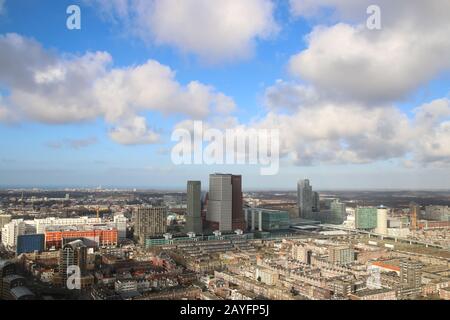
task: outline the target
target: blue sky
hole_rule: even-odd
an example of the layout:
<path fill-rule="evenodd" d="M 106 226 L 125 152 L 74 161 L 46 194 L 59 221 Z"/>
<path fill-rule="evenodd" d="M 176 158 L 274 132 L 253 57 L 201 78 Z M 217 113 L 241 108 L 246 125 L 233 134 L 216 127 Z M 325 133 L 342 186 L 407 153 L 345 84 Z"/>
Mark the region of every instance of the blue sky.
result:
<path fill-rule="evenodd" d="M 414 49 L 431 33 L 438 39 L 449 26 L 448 20 L 436 18 L 436 26 L 426 26 L 413 40 L 405 28 L 419 19 L 400 6 L 389 7 L 389 1 L 379 1 L 383 9 L 390 9 L 380 36 L 371 43 L 364 40 L 374 35 L 360 28 L 368 15 L 349 1 L 320 0 L 315 3 L 308 0 L 277 1 L 252 0 L 250 7 L 228 7 L 224 9 L 241 10 L 243 16 L 254 14 L 254 25 L 246 19 L 232 19 L 225 30 L 213 20 L 200 18 L 214 10 L 202 0 L 189 0 L 184 3 L 199 1 L 199 21 L 193 23 L 192 16 L 171 17 L 159 0 L 152 6 L 138 0 L 127 0 L 127 12 L 114 1 L 103 1 L 5 0 L 0 16 L 1 46 L 12 51 L 14 40 L 7 34 L 14 34 L 25 42 L 23 54 L 39 45 L 43 56 L 62 68 L 91 52 L 106 52 L 113 60 L 106 66 L 95 60 L 103 71 L 91 75 L 110 82 L 115 69 L 127 74 L 152 60 L 175 73 L 173 81 L 184 89 L 194 80 L 212 89 L 211 99 L 222 93 L 234 102 L 236 109 L 222 115 L 212 109 L 201 120 L 215 124 L 226 118 L 242 126 L 279 126 L 282 134 L 282 168 L 277 176 L 260 176 L 258 166 L 173 166 L 170 157 L 170 135 L 175 126 L 184 120 L 199 120 L 189 112 L 190 102 L 169 112 L 151 103 L 131 116 L 145 119 L 145 134 L 156 133 L 161 137 L 157 142 L 139 136 L 136 143 L 110 135 L 114 128 L 132 129 L 128 118 L 114 118 L 102 107 L 92 114 L 81 105 L 79 111 L 89 113 L 80 121 L 75 114 L 57 122 L 53 112 L 65 103 L 55 98 L 59 87 L 87 99 L 95 82 L 82 86 L 51 82 L 52 87 L 32 86 L 20 83 L 17 70 L 43 70 L 51 65 L 17 58 L 17 64 L 0 76 L 0 91 L 6 116 L 0 123 L 0 186 L 104 186 L 182 189 L 187 179 L 200 179 L 206 183 L 208 174 L 219 171 L 244 174 L 244 186 L 248 189 L 294 189 L 297 179 L 309 177 L 317 189 L 403 188 L 412 189 L 449 188 L 450 141 L 448 92 L 450 81 L 446 39 L 427 44 L 409 54 L 403 47 L 415 43 Z M 66 8 L 74 3 L 81 7 L 82 30 L 66 29 Z M 348 74 L 339 61 L 355 62 L 375 59 L 377 68 L 354 69 Z M 22 93 L 27 90 L 38 100 L 48 93 L 49 105 L 26 104 Z M 431 124 L 417 117 L 417 108 L 428 114 L 436 114 L 437 120 Z M 300 88 L 309 88 L 315 98 L 312 102 L 301 94 L 288 95 Z M 425 19 L 437 14 L 433 6 L 446 3 L 435 0 L 424 11 Z M 375 48 L 391 48 L 395 52 L 381 52 L 374 58 L 371 53 Z M 355 50 L 344 48 L 346 39 L 355 40 Z M 294 103 L 294 108 L 288 108 L 281 102 L 287 96 Z M 440 52 L 431 58 L 438 62 L 424 60 L 428 52 Z M 218 40 L 222 38 L 229 42 L 230 53 Z M 398 69 L 384 80 L 383 74 Z M 144 5 L 145 10 L 135 11 L 137 5 Z M 203 28 L 212 31 L 203 36 Z M 398 19 L 391 18 L 397 9 Z M 204 50 L 197 47 L 204 41 Z M 144 85 L 135 90 L 146 90 Z"/>

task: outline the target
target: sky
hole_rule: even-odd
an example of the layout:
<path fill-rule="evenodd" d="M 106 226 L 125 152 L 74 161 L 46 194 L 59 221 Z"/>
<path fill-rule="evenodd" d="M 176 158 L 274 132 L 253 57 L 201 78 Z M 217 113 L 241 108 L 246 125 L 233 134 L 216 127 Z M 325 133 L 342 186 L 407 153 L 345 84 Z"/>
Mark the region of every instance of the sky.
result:
<path fill-rule="evenodd" d="M 298 179 L 309 178 L 315 189 L 450 189 L 450 18 L 450 1 L 439 0 L 281 0 L 0 0 L 0 187 L 113 187 L 183 189 L 187 180 L 201 180 L 206 186 L 209 174 L 216 172 L 243 174 L 244 189 L 294 190 Z M 202 121 L 208 127 L 222 129 L 277 129 L 280 133 L 280 169 L 278 175 L 262 176 L 256 165 L 175 165 L 171 159 L 172 133 L 176 128 L 192 128 L 193 121 Z M 80 7 L 81 29 L 68 30 L 66 9 L 72 4 Z M 369 28 L 366 21 L 373 15 L 366 9 L 375 3 L 380 9 L 380 29 Z"/>

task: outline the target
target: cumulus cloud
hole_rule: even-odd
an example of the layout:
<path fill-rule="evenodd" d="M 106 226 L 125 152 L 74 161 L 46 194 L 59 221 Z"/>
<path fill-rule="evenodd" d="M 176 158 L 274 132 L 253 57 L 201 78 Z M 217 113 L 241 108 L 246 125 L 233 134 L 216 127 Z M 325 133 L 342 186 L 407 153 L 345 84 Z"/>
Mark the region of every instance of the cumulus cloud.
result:
<path fill-rule="evenodd" d="M 116 21 L 122 22 L 129 29 L 143 40 L 158 45 L 169 45 L 185 53 L 195 54 L 208 63 L 214 63 L 247 58 L 252 55 L 256 41 L 266 39 L 279 31 L 274 18 L 274 5 L 272 0 L 233 0 L 221 1 L 199 0 L 98 0 L 94 1 L 103 13 Z"/>
<path fill-rule="evenodd" d="M 111 136 L 114 140 L 124 144 L 151 143 L 157 140 L 147 127 L 144 118 L 136 116 L 143 112 L 158 112 L 166 115 L 181 114 L 197 119 L 205 117 L 212 111 L 230 113 L 235 107 L 234 101 L 210 86 L 194 81 L 184 86 L 177 82 L 174 71 L 154 60 L 150 60 L 143 64 L 125 68 L 112 68 L 112 56 L 105 52 L 89 52 L 81 56 L 62 55 L 46 50 L 36 41 L 14 34 L 0 35 L 0 84 L 9 90 L 9 95 L 0 100 L 0 120 L 6 121 L 12 118 L 22 118 L 50 124 L 61 124 L 93 120 L 100 117 L 105 119 L 108 124 L 114 126 Z"/>
<path fill-rule="evenodd" d="M 339 164 L 361 164 L 379 161 L 394 160 L 405 166 L 429 165 L 450 166 L 450 112 L 448 99 L 438 99 L 418 107 L 410 115 L 396 107 L 397 102 L 414 94 L 416 90 L 442 73 L 450 70 L 450 37 L 450 21 L 447 13 L 450 9 L 450 4 L 438 0 L 424 1 L 417 0 L 377 1 L 382 10 L 382 30 L 372 31 L 366 27 L 367 7 L 374 2 L 363 0 L 290 0 L 292 16 L 322 21 L 306 38 L 306 49 L 291 57 L 287 68 L 296 79 L 292 81 L 279 80 L 265 90 L 264 101 L 269 113 L 252 123 L 250 127 L 275 128 L 280 129 L 282 154 L 298 165 Z"/>
<path fill-rule="evenodd" d="M 422 105 L 415 110 L 414 130 L 416 135 L 414 153 L 419 162 L 425 165 L 429 164 L 440 165 L 450 165 L 450 99 L 439 99 L 427 104 Z"/>
<path fill-rule="evenodd" d="M 112 129 L 109 134 L 112 140 L 113 140 L 120 144 L 125 145 L 154 144 L 158 142 L 160 138 L 159 135 L 152 130 L 148 128 L 145 118 L 137 116 L 121 122 L 118 126 Z"/>
<path fill-rule="evenodd" d="M 294 83 L 280 81 L 266 90 L 265 103 L 270 111 L 268 115 L 255 122 L 252 127 L 277 128 L 281 133 L 282 154 L 288 157 L 299 165 L 366 163 L 396 159 L 403 162 L 407 157 L 409 162 L 421 165 L 450 165 L 450 101 L 446 99 L 438 99 L 422 105 L 415 109 L 412 117 L 391 104 L 373 105 L 369 106 L 359 102 L 352 103 L 334 100 L 322 96 L 309 87 Z"/>
<path fill-rule="evenodd" d="M 448 35 L 450 31 L 450 21 L 447 13 L 450 9 L 450 3 L 437 0 L 427 1 L 379 1 L 382 11 L 382 30 L 372 31 L 366 28 L 365 23 L 367 18 L 366 9 L 371 1 L 337 1 L 333 0 L 299 1 L 291 0 L 293 14 L 307 16 L 318 15 L 322 8 L 334 8 L 340 18 L 348 18 L 350 22 L 343 22 L 329 26 L 318 26 L 307 37 L 307 48 L 292 57 L 289 63 L 289 69 L 291 73 L 312 84 L 327 94 L 374 104 L 401 100 L 442 72 L 450 69 L 450 39 Z"/>

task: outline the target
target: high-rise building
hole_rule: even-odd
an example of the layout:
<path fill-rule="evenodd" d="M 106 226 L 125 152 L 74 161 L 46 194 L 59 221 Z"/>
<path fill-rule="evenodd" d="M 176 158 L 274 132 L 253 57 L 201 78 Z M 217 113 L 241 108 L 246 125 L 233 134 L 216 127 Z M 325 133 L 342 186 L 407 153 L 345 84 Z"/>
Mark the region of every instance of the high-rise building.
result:
<path fill-rule="evenodd" d="M 232 230 L 245 230 L 246 225 L 245 222 L 245 217 L 243 209 L 243 204 L 242 181 L 242 175 L 232 175 L 231 181 L 232 185 Z"/>
<path fill-rule="evenodd" d="M 420 262 L 406 259 L 400 262 L 400 279 L 402 287 L 407 288 L 420 288 L 422 283 L 422 265 Z"/>
<path fill-rule="evenodd" d="M 300 217 L 304 219 L 310 219 L 314 216 L 312 215 L 313 209 L 313 197 L 312 186 L 310 185 L 310 181 L 306 179 L 307 180 L 300 180 L 298 183 L 298 199 L 299 217 Z"/>
<path fill-rule="evenodd" d="M 125 239 L 126 239 L 127 233 L 127 224 L 128 220 L 123 214 L 119 214 L 114 216 L 114 222 L 111 224 L 117 229 L 118 233 L 118 238 L 122 240 Z"/>
<path fill-rule="evenodd" d="M 377 216 L 378 212 L 376 207 L 357 207 L 355 214 L 355 229 L 371 230 L 377 228 Z"/>
<path fill-rule="evenodd" d="M 164 207 L 142 207 L 137 210 L 134 215 L 135 223 L 135 236 L 140 244 L 144 244 L 147 238 L 163 236 L 167 230 L 167 209 Z"/>
<path fill-rule="evenodd" d="M 313 192 L 313 202 L 312 211 L 315 212 L 320 212 L 320 196 L 318 192 Z"/>
<path fill-rule="evenodd" d="M 67 272 L 69 267 L 76 266 L 80 268 L 81 276 L 86 272 L 87 264 L 87 248 L 81 240 L 77 240 L 64 245 L 60 251 L 59 264 L 59 274 L 61 278 L 63 287 L 67 282 L 69 276 Z"/>
<path fill-rule="evenodd" d="M 413 202 L 410 205 L 410 230 L 413 231 L 417 230 L 418 224 L 418 217 L 421 210 L 420 206 L 417 204 Z"/>
<path fill-rule="evenodd" d="M 388 210 L 386 207 L 382 206 L 380 206 L 377 210 L 377 227 L 375 231 L 375 232 L 379 234 L 386 235 L 388 234 L 387 226 L 387 222 Z"/>
<path fill-rule="evenodd" d="M 207 224 L 209 229 L 222 231 L 245 230 L 245 218 L 243 209 L 242 190 L 242 177 L 229 174 L 212 174 L 210 177 L 210 190 L 208 195 Z"/>
<path fill-rule="evenodd" d="M 185 230 L 188 234 L 188 232 L 192 232 L 196 234 L 201 234 L 203 231 L 203 226 L 201 212 L 201 181 L 188 181 L 187 188 L 187 205 L 186 226 Z"/>
<path fill-rule="evenodd" d="M 346 219 L 346 207 L 345 203 L 341 203 L 339 199 L 334 199 L 330 204 L 331 218 L 329 219 L 329 223 L 338 224 L 343 224 Z"/>
<path fill-rule="evenodd" d="M 26 227 L 25 222 L 21 219 L 17 219 L 19 220 L 13 220 L 2 228 L 2 242 L 5 247 L 11 249 L 15 249 L 17 245 L 17 240 L 18 236 L 23 235 L 24 235 L 26 231 Z"/>

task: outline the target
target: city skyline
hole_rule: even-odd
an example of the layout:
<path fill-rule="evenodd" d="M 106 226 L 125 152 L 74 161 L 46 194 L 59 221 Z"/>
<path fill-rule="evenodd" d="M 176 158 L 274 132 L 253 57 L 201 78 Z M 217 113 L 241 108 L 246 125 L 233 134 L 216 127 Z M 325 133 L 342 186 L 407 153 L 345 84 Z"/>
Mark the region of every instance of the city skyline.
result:
<path fill-rule="evenodd" d="M 426 1 L 376 1 L 381 10 L 381 29 L 373 30 L 367 28 L 369 1 L 250 0 L 241 6 L 239 1 L 227 1 L 216 5 L 200 0 L 192 13 L 193 1 L 184 1 L 176 17 L 170 8 L 174 1 L 153 0 L 136 10 L 136 1 L 12 1 L 0 1 L 0 135 L 5 138 L 0 139 L 0 187 L 42 187 L 99 186 L 174 189 L 183 189 L 183 182 L 198 176 L 205 185 L 210 172 L 238 172 L 247 177 L 245 189 L 290 190 L 298 178 L 308 176 L 319 190 L 407 189 L 412 190 L 450 189 L 449 121 L 450 115 L 448 45 L 448 4 L 440 0 Z M 202 121 L 205 127 L 220 129 L 276 129 L 280 131 L 280 172 L 274 177 L 260 177 L 259 166 L 240 166 L 174 165 L 170 158 L 172 132 L 176 129 L 189 129 L 193 121 Z M 81 13 L 80 31 L 67 28 L 69 5 L 78 5 Z M 223 12 L 232 12 L 234 18 L 224 25 Z M 191 21 L 192 14 L 202 17 Z M 250 12 L 255 19 L 245 19 Z"/>

